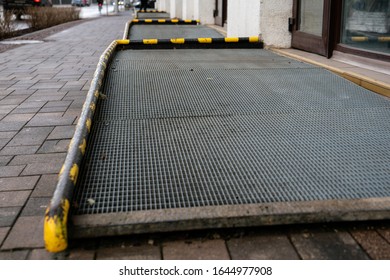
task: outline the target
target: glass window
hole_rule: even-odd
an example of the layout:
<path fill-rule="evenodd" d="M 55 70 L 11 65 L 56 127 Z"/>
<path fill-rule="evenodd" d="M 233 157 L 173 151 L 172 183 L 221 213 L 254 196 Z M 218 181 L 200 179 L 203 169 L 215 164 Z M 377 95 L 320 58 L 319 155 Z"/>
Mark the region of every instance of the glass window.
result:
<path fill-rule="evenodd" d="M 349 46 L 362 49 L 385 53 L 390 53 L 390 0 L 343 0 L 343 21 L 341 33 L 341 42 Z"/>
<path fill-rule="evenodd" d="M 303 32 L 308 33 L 313 35 L 322 36 L 323 24 L 323 14 L 324 0 L 299 0 L 299 30 Z"/>

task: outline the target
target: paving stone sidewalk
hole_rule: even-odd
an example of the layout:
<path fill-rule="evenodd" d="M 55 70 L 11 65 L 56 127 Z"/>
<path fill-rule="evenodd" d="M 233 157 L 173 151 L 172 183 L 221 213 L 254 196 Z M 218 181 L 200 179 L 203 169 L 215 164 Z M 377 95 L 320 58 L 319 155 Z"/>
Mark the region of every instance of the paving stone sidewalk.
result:
<path fill-rule="evenodd" d="M 202 231 L 139 235 L 81 240 L 71 240 L 69 250 L 65 254 L 55 255 L 45 252 L 43 240 L 43 222 L 44 212 L 53 194 L 58 173 L 66 154 L 67 146 L 72 136 L 99 57 L 105 48 L 114 40 L 122 37 L 125 23 L 130 17 L 130 13 L 123 12 L 118 16 L 106 16 L 77 25 L 45 39 L 44 43 L 26 45 L 0 53 L 0 259 L 43 259 L 61 258 L 77 260 L 84 259 L 265 259 L 390 259 L 390 223 L 386 221 L 339 224 L 305 225 Z"/>
<path fill-rule="evenodd" d="M 72 136 L 94 73 L 99 58 L 102 53 L 113 40 L 122 38 L 125 23 L 132 18 L 130 13 L 123 12 L 118 15 L 105 16 L 84 22 L 44 39 L 43 43 L 25 45 L 0 53 L 0 247 L 0 259 L 12 259 L 39 258 L 35 252 L 43 249 L 43 215 L 55 188 L 57 176 L 65 158 L 68 145 Z"/>

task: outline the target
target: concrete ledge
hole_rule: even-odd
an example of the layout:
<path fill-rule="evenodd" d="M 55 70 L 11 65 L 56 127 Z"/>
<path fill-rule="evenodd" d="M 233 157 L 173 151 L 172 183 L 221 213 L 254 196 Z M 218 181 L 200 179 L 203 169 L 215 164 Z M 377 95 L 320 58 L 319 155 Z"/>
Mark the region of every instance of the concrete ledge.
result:
<path fill-rule="evenodd" d="M 348 71 L 319 62 L 312 59 L 307 58 L 300 55 L 290 53 L 288 50 L 278 49 L 270 49 L 274 52 L 278 54 L 311 64 L 324 68 L 357 84 L 367 89 L 390 98 L 390 84 L 386 83 L 367 77 L 363 75 Z"/>
<path fill-rule="evenodd" d="M 289 224 L 372 220 L 390 219 L 390 198 L 370 198 L 368 199 L 316 201 L 273 203 L 224 206 L 212 206 L 193 208 L 187 208 L 141 211 L 125 213 L 120 212 L 116 213 L 72 216 L 72 238 L 78 238 L 135 234 L 150 232 L 164 232 L 213 228 L 225 228 L 255 226 L 284 225 Z"/>

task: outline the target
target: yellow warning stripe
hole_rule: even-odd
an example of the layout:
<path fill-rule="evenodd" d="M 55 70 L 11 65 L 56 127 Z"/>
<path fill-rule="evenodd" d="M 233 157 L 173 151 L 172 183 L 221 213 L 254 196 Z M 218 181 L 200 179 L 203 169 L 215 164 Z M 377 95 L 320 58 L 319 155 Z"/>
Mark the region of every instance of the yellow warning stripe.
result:
<path fill-rule="evenodd" d="M 183 38 L 174 38 L 170 39 L 171 43 L 176 44 L 183 44 L 185 43 L 185 39 Z"/>
<path fill-rule="evenodd" d="M 60 252 L 66 249 L 68 244 L 67 241 L 67 222 L 68 214 L 70 206 L 69 200 L 66 199 L 61 201 L 62 214 L 61 216 L 55 215 L 52 217 L 49 216 L 49 210 L 47 208 L 44 223 L 44 240 L 46 249 L 50 252 L 55 253 Z"/>
<path fill-rule="evenodd" d="M 235 43 L 239 42 L 239 38 L 237 37 L 227 37 L 226 39 L 225 37 L 225 42 L 228 43 Z"/>
<path fill-rule="evenodd" d="M 198 42 L 201 43 L 212 43 L 212 38 L 198 38 Z"/>
<path fill-rule="evenodd" d="M 158 44 L 158 39 L 143 39 L 143 43 L 146 44 Z"/>

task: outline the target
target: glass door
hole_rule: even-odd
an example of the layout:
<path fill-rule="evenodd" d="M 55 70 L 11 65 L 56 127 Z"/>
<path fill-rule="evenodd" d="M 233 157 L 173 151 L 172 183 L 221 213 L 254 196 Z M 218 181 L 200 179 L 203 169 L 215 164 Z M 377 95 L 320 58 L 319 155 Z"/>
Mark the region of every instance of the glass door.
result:
<path fill-rule="evenodd" d="M 292 33 L 292 47 L 319 54 L 328 57 L 330 56 L 329 39 L 331 0 L 294 0 L 293 5 L 293 17 L 290 21 L 290 26 Z"/>

